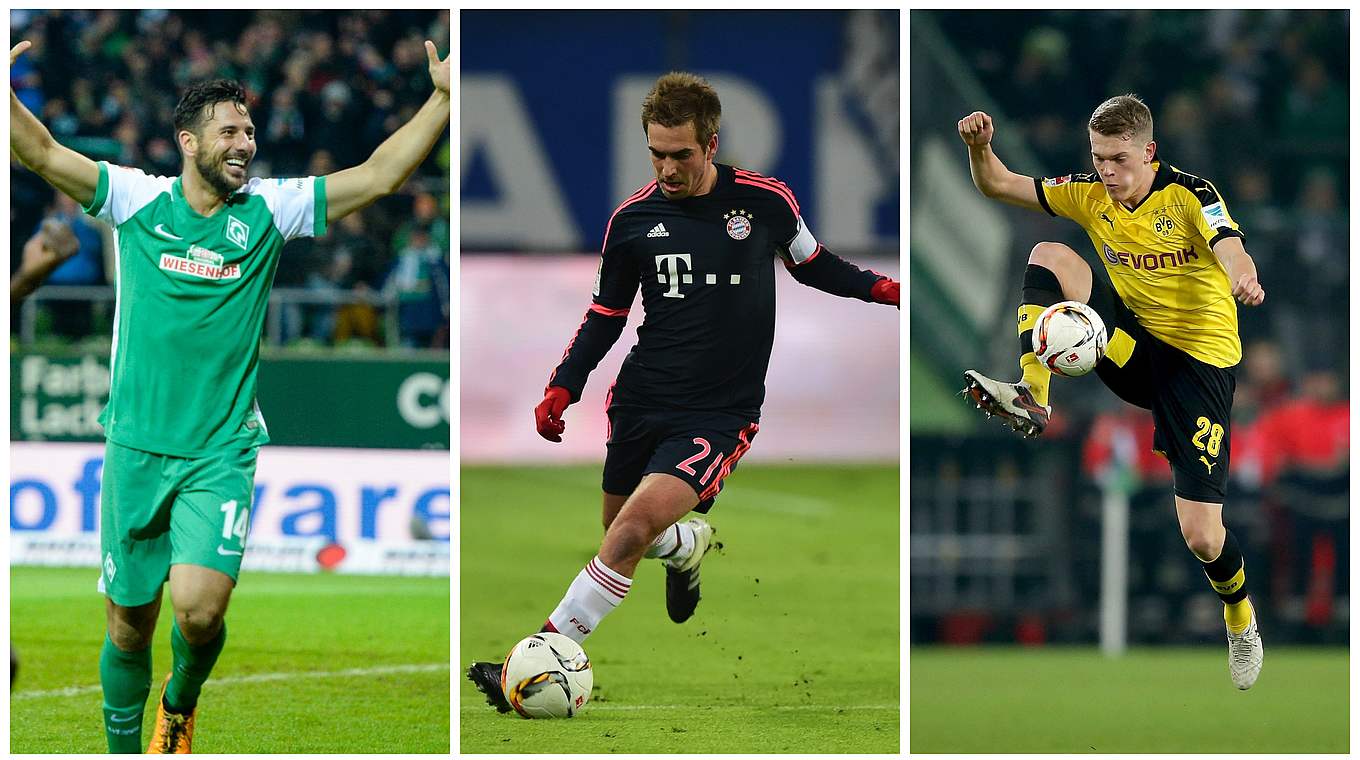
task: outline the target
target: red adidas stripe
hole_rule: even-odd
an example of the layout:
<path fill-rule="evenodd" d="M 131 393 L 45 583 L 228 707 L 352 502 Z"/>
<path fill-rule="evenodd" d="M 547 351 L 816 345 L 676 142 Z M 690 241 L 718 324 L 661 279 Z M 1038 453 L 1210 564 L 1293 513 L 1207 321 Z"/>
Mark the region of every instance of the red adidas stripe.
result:
<path fill-rule="evenodd" d="M 605 236 L 602 245 L 602 253 L 609 240 L 609 235 L 613 220 L 623 209 L 647 197 L 654 191 L 657 186 L 657 181 L 653 180 L 637 191 L 616 208 L 612 214 L 607 224 Z"/>
<path fill-rule="evenodd" d="M 630 313 L 630 308 L 614 309 L 609 308 L 593 302 L 588 310 L 607 317 L 625 317 Z"/>
<path fill-rule="evenodd" d="M 607 575 L 605 571 L 600 569 L 602 565 L 596 557 L 586 567 L 586 571 L 595 582 L 609 592 L 621 599 L 625 596 L 630 586 L 622 584 Z"/>
<path fill-rule="evenodd" d="M 798 204 L 794 195 L 788 186 L 775 179 L 744 170 L 736 170 L 735 183 L 759 187 L 769 190 L 781 196 L 788 204 L 795 214 L 800 213 Z"/>
<path fill-rule="evenodd" d="M 715 497 L 719 493 L 723 479 L 728 476 L 739 460 L 750 448 L 752 439 L 758 431 L 758 424 L 752 423 L 739 433 L 739 443 L 734 452 L 725 459 L 716 479 L 700 494 L 700 502 Z"/>

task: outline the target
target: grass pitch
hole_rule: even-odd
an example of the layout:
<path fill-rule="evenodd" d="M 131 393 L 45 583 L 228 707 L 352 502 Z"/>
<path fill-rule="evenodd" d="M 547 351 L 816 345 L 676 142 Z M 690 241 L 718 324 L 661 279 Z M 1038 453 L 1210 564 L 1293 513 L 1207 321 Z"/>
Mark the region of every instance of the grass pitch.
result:
<path fill-rule="evenodd" d="M 230 603 L 227 644 L 201 696 L 194 741 L 195 753 L 446 753 L 450 750 L 449 579 L 246 573 Z M 10 752 L 15 753 L 105 753 L 107 747 L 102 727 L 98 658 L 105 631 L 104 601 L 95 590 L 99 569 L 11 568 L 11 632 L 21 663 L 10 705 Z M 170 669 L 172 613 L 167 593 L 153 647 L 153 690 L 144 719 L 143 746 L 149 741 L 161 682 Z"/>
<path fill-rule="evenodd" d="M 1246 692 L 1236 690 L 1228 679 L 1226 647 L 1138 649 L 1119 659 L 1106 659 L 1095 649 L 1058 647 L 1042 649 L 913 647 L 910 653 L 910 751 L 914 753 L 1159 753 L 1278 754 L 1349 752 L 1349 667 L 1347 650 L 1272 647 L 1266 630 L 1264 667 L 1256 685 Z"/>
<path fill-rule="evenodd" d="M 694 617 L 683 625 L 672 624 L 664 611 L 664 570 L 657 561 L 643 560 L 627 599 L 584 644 L 596 671 L 592 701 L 573 720 L 529 721 L 495 712 L 459 672 L 460 750 L 465 753 L 795 753 L 895 753 L 899 751 L 899 473 L 894 466 L 745 466 L 732 475 L 710 517 L 726 552 L 703 562 L 703 599 Z M 500 659 L 517 640 L 537 630 L 582 566 L 596 553 L 601 538 L 599 469 L 595 467 L 462 469 L 461 534 L 460 666 L 477 659 Z"/>

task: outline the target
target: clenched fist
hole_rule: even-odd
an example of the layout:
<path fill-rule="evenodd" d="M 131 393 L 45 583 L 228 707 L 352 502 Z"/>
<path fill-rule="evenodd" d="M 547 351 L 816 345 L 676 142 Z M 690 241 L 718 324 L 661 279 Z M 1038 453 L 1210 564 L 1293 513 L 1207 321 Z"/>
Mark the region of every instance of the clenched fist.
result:
<path fill-rule="evenodd" d="M 958 122 L 958 131 L 963 141 L 970 146 L 982 146 L 990 144 L 994 133 L 994 127 L 991 117 L 984 112 L 978 111 L 967 116 Z"/>
<path fill-rule="evenodd" d="M 1264 301 L 1265 293 L 1254 274 L 1243 274 L 1237 279 L 1231 294 L 1241 303 L 1248 306 L 1258 306 Z"/>

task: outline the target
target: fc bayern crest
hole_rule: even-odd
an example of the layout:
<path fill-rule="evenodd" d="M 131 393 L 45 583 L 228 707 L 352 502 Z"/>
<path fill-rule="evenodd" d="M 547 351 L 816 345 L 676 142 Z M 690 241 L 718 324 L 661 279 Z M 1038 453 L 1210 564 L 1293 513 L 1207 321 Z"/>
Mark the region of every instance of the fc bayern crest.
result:
<path fill-rule="evenodd" d="M 751 217 L 754 215 L 748 215 L 744 209 L 742 210 L 733 210 L 724 215 L 727 220 L 726 230 L 728 235 L 735 240 L 744 240 L 749 236 L 752 230 Z"/>

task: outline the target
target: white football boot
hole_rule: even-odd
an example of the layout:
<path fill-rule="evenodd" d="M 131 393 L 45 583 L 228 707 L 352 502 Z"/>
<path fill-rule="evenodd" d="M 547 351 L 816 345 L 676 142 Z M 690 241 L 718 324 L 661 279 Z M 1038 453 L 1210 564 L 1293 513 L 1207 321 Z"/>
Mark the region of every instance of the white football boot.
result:
<path fill-rule="evenodd" d="M 1227 633 L 1229 656 L 1229 667 L 1231 679 L 1236 687 L 1241 690 L 1249 689 L 1257 681 L 1263 662 L 1263 646 L 1253 605 L 1251 619 L 1246 629 L 1240 634 Z"/>
<path fill-rule="evenodd" d="M 1051 414 L 1051 406 L 1038 404 L 1026 383 L 1006 383 L 989 378 L 973 370 L 969 370 L 964 373 L 966 384 L 962 392 L 971 402 L 989 418 L 995 415 L 1001 418 L 1007 425 L 1027 438 L 1037 437 L 1048 424 Z"/>

